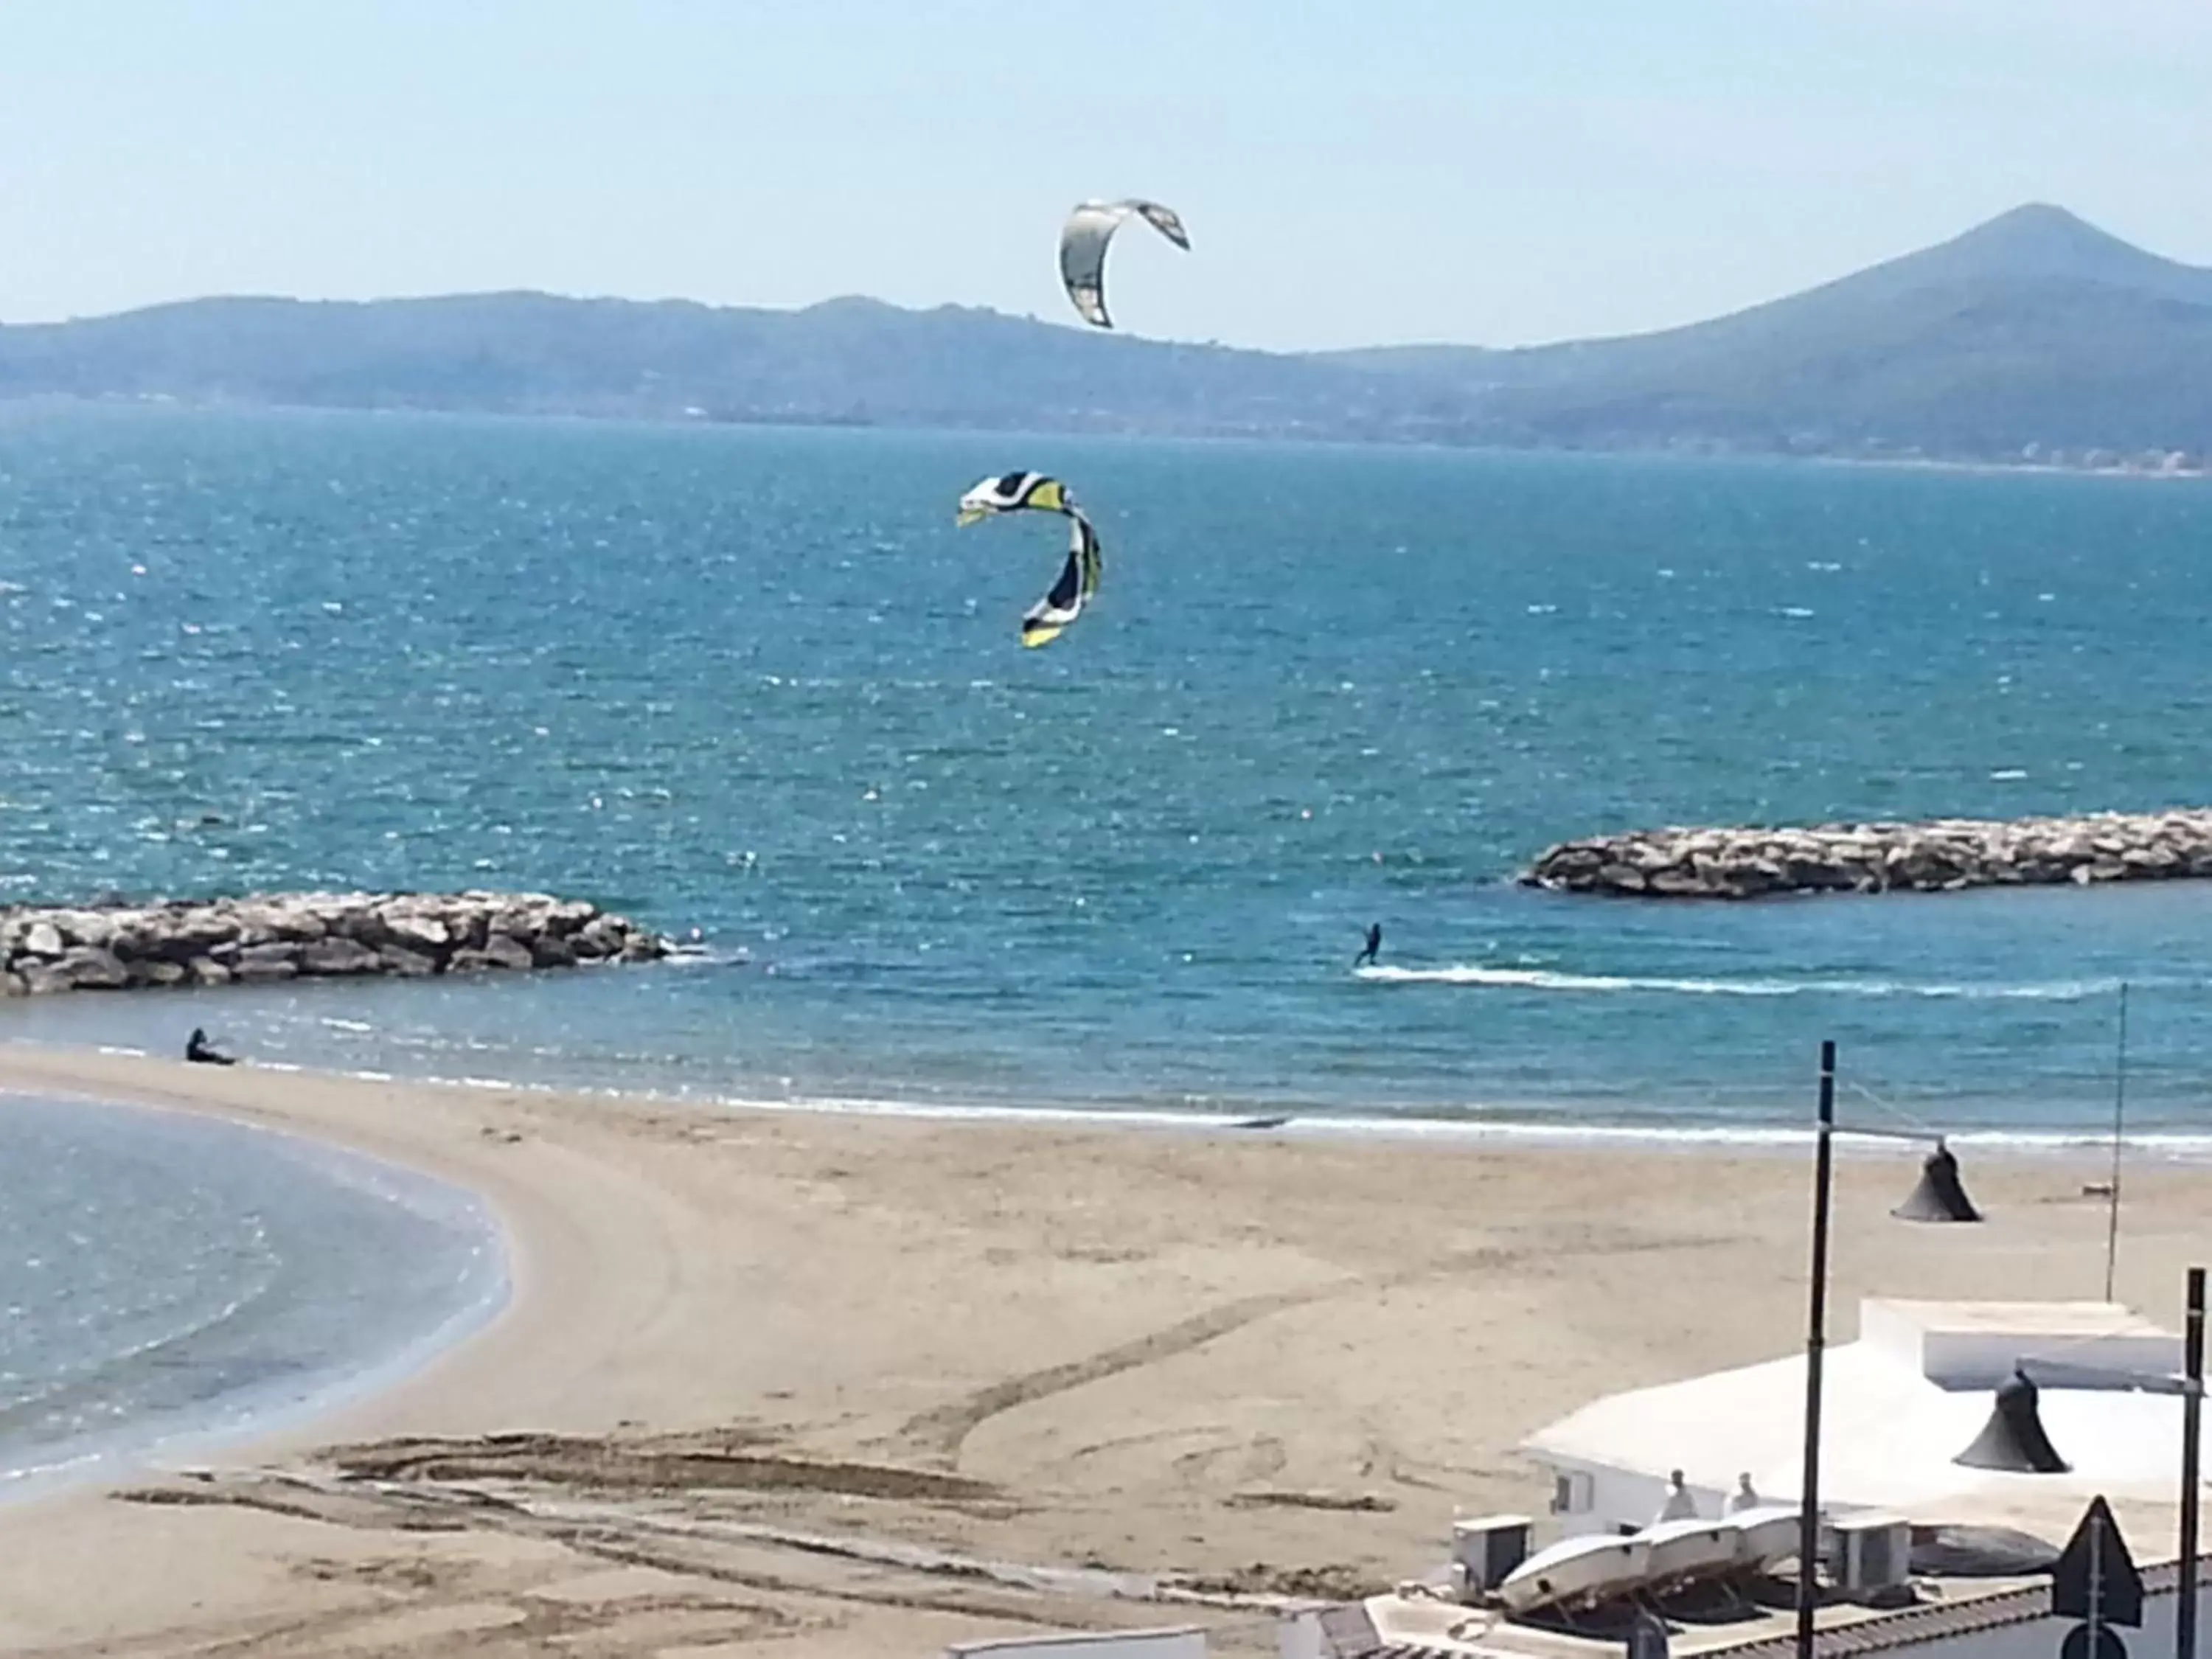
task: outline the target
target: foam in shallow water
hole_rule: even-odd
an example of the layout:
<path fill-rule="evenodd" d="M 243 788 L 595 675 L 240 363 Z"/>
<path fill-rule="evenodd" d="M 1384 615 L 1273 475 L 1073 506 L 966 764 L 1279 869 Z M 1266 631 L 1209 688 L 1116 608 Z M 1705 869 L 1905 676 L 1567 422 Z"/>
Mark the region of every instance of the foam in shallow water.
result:
<path fill-rule="evenodd" d="M 492 1220 L 471 1194 L 352 1154 L 285 1136 L 184 1115 L 0 1094 L 0 1305 L 8 1324 L 0 1366 L 0 1497 L 178 1440 L 258 1427 L 394 1375 L 488 1318 L 506 1292 L 504 1259 Z"/>

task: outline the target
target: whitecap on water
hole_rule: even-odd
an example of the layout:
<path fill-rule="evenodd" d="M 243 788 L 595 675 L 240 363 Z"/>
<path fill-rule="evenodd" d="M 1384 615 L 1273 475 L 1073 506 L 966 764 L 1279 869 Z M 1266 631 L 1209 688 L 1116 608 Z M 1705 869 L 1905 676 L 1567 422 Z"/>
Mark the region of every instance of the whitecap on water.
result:
<path fill-rule="evenodd" d="M 1414 969 L 1386 964 L 1354 969 L 1355 978 L 1376 984 L 1441 985 L 1584 994 L 1625 994 L 1767 998 L 1822 995 L 1876 999 L 1899 998 L 1970 1000 L 2078 1001 L 2112 993 L 2118 982 L 2112 980 L 2070 980 L 2013 983 L 1917 981 L 1874 978 L 1740 979 L 1581 974 L 1549 969 L 1456 964 L 1436 969 Z"/>

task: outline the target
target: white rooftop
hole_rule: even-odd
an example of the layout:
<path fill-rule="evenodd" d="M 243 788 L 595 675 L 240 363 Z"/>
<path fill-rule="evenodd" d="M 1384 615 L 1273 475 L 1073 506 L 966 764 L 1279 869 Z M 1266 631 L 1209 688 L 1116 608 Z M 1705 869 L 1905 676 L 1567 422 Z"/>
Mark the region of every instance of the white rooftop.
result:
<path fill-rule="evenodd" d="M 1963 1468 L 1952 1460 L 1978 1437 L 1992 1413 L 1993 1389 L 2025 1358 L 2172 1375 L 2179 1369 L 2179 1339 L 2124 1308 L 2102 1304 L 1929 1303 L 1869 1299 L 1862 1304 L 1860 1339 L 1828 1350 L 1825 1375 L 1820 1486 L 1824 1507 L 1889 1510 L 1916 1522 L 2010 1525 L 2063 1541 L 2092 1496 L 2104 1493 L 2115 1505 L 2171 1507 L 2178 1499 L 2181 1403 L 2176 1395 L 2042 1382 L 2039 1413 L 2055 1449 L 2073 1468 L 2065 1474 L 2025 1474 Z M 1723 1495 L 1747 1472 L 1763 1499 L 1796 1502 L 1801 1480 L 1806 1364 L 1802 1355 L 1605 1397 L 1533 1435 L 1524 1448 L 1553 1468 L 1607 1470 L 1660 1480 L 1679 1468 L 1691 1487 Z"/>

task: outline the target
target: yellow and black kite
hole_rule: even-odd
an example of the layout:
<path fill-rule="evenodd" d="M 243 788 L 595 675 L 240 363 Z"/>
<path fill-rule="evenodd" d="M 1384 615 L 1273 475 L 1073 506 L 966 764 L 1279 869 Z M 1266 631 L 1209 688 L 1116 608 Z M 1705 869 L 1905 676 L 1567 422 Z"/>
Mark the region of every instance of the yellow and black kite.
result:
<path fill-rule="evenodd" d="M 1071 522 L 1070 546 L 1062 570 L 1046 596 L 1024 613 L 1020 641 L 1026 648 L 1046 645 L 1076 621 L 1097 589 L 1103 560 L 1095 530 L 1061 482 L 1033 471 L 1019 471 L 983 480 L 961 498 L 957 521 L 964 526 L 989 516 L 1025 511 L 1054 512 L 1065 515 Z"/>

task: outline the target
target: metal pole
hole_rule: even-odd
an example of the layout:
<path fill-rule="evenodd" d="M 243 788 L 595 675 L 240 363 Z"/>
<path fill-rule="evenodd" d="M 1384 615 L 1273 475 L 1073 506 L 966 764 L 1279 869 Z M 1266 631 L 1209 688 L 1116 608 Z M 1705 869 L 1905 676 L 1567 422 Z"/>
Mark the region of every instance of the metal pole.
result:
<path fill-rule="evenodd" d="M 1818 1590 L 1820 1455 L 1834 1109 L 1835 1043 L 1825 1039 L 1820 1048 L 1810 1287 L 1809 1295 L 1796 1641 L 1796 1659 L 1813 1659 Z"/>
<path fill-rule="evenodd" d="M 2127 1036 L 2128 985 L 2124 980 L 2119 988 L 2118 1052 L 2111 1176 L 2108 1195 L 2108 1234 L 2105 1285 L 2105 1301 L 2113 1301 L 2119 1212 Z"/>
<path fill-rule="evenodd" d="M 2089 1517 L 2090 1552 L 2085 1653 L 2092 1659 L 2101 1659 L 2100 1636 L 2103 1625 L 2103 1577 L 2104 1522 L 2101 1514 L 2093 1512 Z"/>
<path fill-rule="evenodd" d="M 2199 1266 L 2188 1269 L 2185 1334 L 2182 1455 L 2182 1490 L 2180 1497 L 2179 1551 L 2175 1659 L 2196 1659 L 2201 1419 L 2203 1384 L 2206 1272 Z"/>

